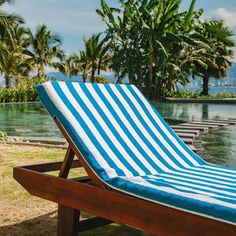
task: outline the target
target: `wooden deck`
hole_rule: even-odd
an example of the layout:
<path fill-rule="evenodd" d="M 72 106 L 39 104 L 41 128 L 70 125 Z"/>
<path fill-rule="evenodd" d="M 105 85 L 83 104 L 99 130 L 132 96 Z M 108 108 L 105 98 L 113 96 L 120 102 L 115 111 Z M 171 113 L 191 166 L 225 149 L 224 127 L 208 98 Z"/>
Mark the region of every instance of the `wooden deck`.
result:
<path fill-rule="evenodd" d="M 175 132 L 189 147 L 189 148 L 195 152 L 198 152 L 197 148 L 194 145 L 194 140 L 202 134 L 207 134 L 205 133 L 211 132 L 220 128 L 225 127 L 232 125 L 236 125 L 236 119 L 232 118 L 228 118 L 230 119 L 213 119 L 198 121 L 194 121 L 171 126 L 172 128 Z"/>

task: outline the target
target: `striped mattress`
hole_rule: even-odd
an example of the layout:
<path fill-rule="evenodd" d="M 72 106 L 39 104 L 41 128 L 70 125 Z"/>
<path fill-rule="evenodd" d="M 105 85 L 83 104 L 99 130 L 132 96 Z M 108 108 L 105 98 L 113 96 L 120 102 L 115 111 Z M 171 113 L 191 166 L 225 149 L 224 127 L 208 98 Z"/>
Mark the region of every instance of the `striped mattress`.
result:
<path fill-rule="evenodd" d="M 93 84 L 66 82 L 47 82 L 37 87 L 41 101 L 52 117 L 57 117 L 84 158 L 87 163 L 96 175 L 105 183 L 115 189 L 143 199 L 172 207 L 229 223 L 236 224 L 236 170 L 224 167 L 215 166 L 206 162 L 188 148 L 169 126 L 155 109 L 134 85 Z"/>

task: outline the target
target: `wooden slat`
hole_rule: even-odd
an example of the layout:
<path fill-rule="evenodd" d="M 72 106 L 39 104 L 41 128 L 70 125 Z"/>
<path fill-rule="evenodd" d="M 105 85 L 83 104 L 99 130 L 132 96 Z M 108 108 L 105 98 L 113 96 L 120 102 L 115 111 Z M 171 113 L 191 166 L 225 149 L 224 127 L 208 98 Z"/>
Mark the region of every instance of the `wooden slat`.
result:
<path fill-rule="evenodd" d="M 228 118 L 228 120 L 236 122 L 236 118 Z"/>
<path fill-rule="evenodd" d="M 205 127 L 209 129 L 217 129 L 218 127 L 219 126 L 204 124 L 198 124 L 186 123 L 182 123 L 184 124 L 180 124 L 180 126 L 195 127 L 200 128 L 198 127 L 203 127 L 204 128 Z"/>
<path fill-rule="evenodd" d="M 208 124 L 217 125 L 221 127 L 227 126 L 231 124 L 224 122 L 217 121 L 219 122 L 212 120 L 213 121 L 209 120 L 203 120 L 202 123 Z"/>
<path fill-rule="evenodd" d="M 217 122 L 222 122 L 232 125 L 236 125 L 236 121 L 227 120 L 223 119 L 217 119 L 215 120 L 215 119 L 211 121 Z M 212 120 L 208 120 L 210 121 Z"/>
<path fill-rule="evenodd" d="M 185 144 L 193 144 L 193 139 L 187 138 L 181 138 Z"/>
<path fill-rule="evenodd" d="M 174 129 L 188 130 L 192 130 L 196 131 L 194 130 L 200 131 L 204 133 L 207 133 L 209 129 L 206 127 L 202 127 L 196 126 L 192 127 L 194 126 L 188 126 L 174 125 L 175 126 L 170 126 Z"/>
<path fill-rule="evenodd" d="M 47 172 L 60 170 L 63 163 L 64 162 L 51 162 L 53 163 L 38 164 L 26 166 L 22 166 L 22 168 L 25 168 L 41 172 Z M 74 160 L 72 163 L 71 168 L 73 168 L 82 167 L 81 162 L 80 164 L 79 160 Z"/>
<path fill-rule="evenodd" d="M 198 125 L 199 124 L 212 126 L 221 127 L 227 126 L 229 124 L 221 123 L 216 123 L 210 122 L 202 121 L 200 122 L 191 122 L 191 124 L 197 124 Z"/>
<path fill-rule="evenodd" d="M 197 136 L 200 134 L 200 130 L 190 130 L 178 128 L 172 128 L 175 132 L 186 133 L 193 134 Z"/>
<path fill-rule="evenodd" d="M 197 153 L 197 150 L 194 145 L 187 144 L 187 145 L 193 152 Z"/>
<path fill-rule="evenodd" d="M 193 139 L 197 136 L 195 134 L 191 133 L 186 133 L 175 131 L 176 134 L 181 138 L 189 138 Z"/>

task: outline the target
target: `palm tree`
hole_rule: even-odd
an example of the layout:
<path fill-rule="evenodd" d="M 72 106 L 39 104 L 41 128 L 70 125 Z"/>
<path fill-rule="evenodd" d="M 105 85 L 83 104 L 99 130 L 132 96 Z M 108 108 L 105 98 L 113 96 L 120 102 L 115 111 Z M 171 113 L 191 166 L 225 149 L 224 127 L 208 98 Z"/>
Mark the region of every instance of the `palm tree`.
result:
<path fill-rule="evenodd" d="M 203 30 L 202 34 L 206 39 L 211 49 L 207 51 L 208 57 L 203 61 L 208 65 L 203 72 L 203 86 L 202 95 L 208 95 L 208 85 L 210 77 L 221 78 L 226 77 L 228 68 L 232 65 L 231 61 L 233 57 L 233 51 L 231 48 L 235 47 L 235 43 L 232 39 L 233 33 L 229 28 L 225 26 L 222 20 L 213 20 L 209 21 L 205 21 L 203 24 Z"/>
<path fill-rule="evenodd" d="M 79 58 L 78 56 L 73 59 L 78 62 L 78 66 L 81 72 L 81 75 L 84 83 L 85 83 L 88 76 L 88 75 L 90 68 L 90 62 L 85 51 L 84 50 L 80 50 L 79 54 Z"/>
<path fill-rule="evenodd" d="M 90 61 L 91 75 L 91 82 L 94 83 L 95 81 L 95 76 L 96 70 L 99 74 L 101 69 L 104 69 L 106 64 L 102 62 L 106 62 L 108 48 L 106 47 L 105 46 L 105 40 L 100 40 L 100 34 L 94 34 L 88 39 L 84 39 L 85 48 L 84 55 L 82 52 L 81 56 L 87 61 Z"/>
<path fill-rule="evenodd" d="M 57 69 L 64 74 L 69 77 L 71 77 L 76 75 L 80 72 L 79 71 L 77 60 L 75 57 L 77 56 L 76 54 L 72 54 L 68 56 L 69 57 L 64 56 L 63 60 L 58 62 L 53 62 L 51 66 Z"/>
<path fill-rule="evenodd" d="M 46 77 L 45 76 L 45 66 L 53 66 L 55 61 L 58 60 L 63 60 L 64 56 L 64 52 L 61 49 L 61 40 L 59 36 L 59 35 L 53 33 L 48 29 L 46 25 L 39 25 L 36 29 L 36 31 L 34 35 L 29 29 L 28 34 L 29 34 L 28 43 L 28 54 L 33 62 L 36 66 L 38 76 Z"/>
<path fill-rule="evenodd" d="M 6 87 L 10 87 L 10 79 L 6 72 L 9 70 L 9 63 L 12 63 L 12 55 L 13 55 L 11 51 L 13 48 L 14 52 L 15 50 L 16 45 L 17 47 L 16 40 L 14 37 L 15 30 L 18 25 L 24 22 L 23 18 L 15 14 L 9 14 L 1 10 L 0 11 L 0 71 L 5 77 L 6 83 Z M 4 0 L 0 0 L 0 7 L 6 2 L 10 3 L 11 1 Z"/>
<path fill-rule="evenodd" d="M 4 55 L 5 52 L 6 54 L 5 58 L 3 55 L 0 61 L 0 70 L 3 75 L 4 75 L 6 87 L 9 88 L 10 86 L 10 81 L 14 76 L 16 80 L 21 78 L 27 75 L 29 71 L 30 67 L 30 66 L 26 61 L 27 56 L 24 54 L 26 43 L 25 45 L 25 41 L 27 38 L 27 29 L 21 26 L 17 25 L 13 27 L 12 28 L 12 33 L 11 31 L 13 41 L 11 42 L 13 43 L 6 44 L 5 42 L 5 47 L 3 42 L 2 46 L 2 50 L 3 49 L 1 54 Z"/>
<path fill-rule="evenodd" d="M 0 40 L 8 39 L 8 43 L 11 43 L 13 39 L 12 36 L 12 27 L 13 27 L 19 24 L 24 23 L 24 21 L 22 17 L 18 15 L 14 14 L 9 14 L 1 10 L 0 11 Z M 4 3 L 8 2 L 9 3 L 13 2 L 10 0 L 0 0 L 0 8 Z"/>

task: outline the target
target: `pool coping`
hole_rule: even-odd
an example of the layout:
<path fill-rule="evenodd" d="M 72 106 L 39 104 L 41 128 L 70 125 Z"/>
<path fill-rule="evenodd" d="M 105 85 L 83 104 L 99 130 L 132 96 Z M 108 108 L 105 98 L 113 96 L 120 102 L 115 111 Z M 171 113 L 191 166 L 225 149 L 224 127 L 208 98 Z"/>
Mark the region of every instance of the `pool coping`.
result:
<path fill-rule="evenodd" d="M 220 104 L 218 103 L 227 104 L 236 104 L 236 98 L 172 98 L 168 97 L 163 100 L 163 101 L 177 103 L 215 103 Z M 153 102 L 155 102 L 154 100 Z"/>

